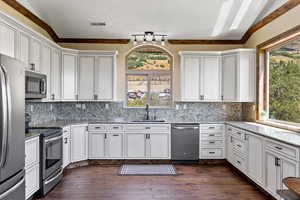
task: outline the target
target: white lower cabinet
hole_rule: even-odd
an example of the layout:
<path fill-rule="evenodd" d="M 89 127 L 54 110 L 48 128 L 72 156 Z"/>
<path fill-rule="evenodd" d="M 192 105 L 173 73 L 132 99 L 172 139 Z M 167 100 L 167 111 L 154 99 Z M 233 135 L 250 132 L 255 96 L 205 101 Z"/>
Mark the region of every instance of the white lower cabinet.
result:
<path fill-rule="evenodd" d="M 169 153 L 170 145 L 170 138 L 168 133 L 151 133 L 153 134 L 149 134 L 150 144 L 150 156 L 152 159 L 169 158 L 170 152 Z"/>
<path fill-rule="evenodd" d="M 71 126 L 71 162 L 76 162 L 86 160 L 88 159 L 88 138 L 87 125 L 75 125 Z"/>
<path fill-rule="evenodd" d="M 123 133 L 109 133 L 107 136 L 108 139 L 106 145 L 107 145 L 106 148 L 107 157 L 111 158 L 112 159 L 119 158 L 123 158 Z"/>
<path fill-rule="evenodd" d="M 63 130 L 63 168 L 67 167 L 70 163 L 71 162 L 70 149 L 71 151 L 70 140 L 71 135 L 70 131 L 70 127 L 64 127 Z"/>
<path fill-rule="evenodd" d="M 89 132 L 89 159 L 101 159 L 105 158 L 105 147 L 106 133 Z"/>
<path fill-rule="evenodd" d="M 125 143 L 126 149 L 126 158 L 131 159 L 142 159 L 146 158 L 146 134 L 140 133 L 126 133 L 126 140 L 125 138 L 126 145 Z"/>
<path fill-rule="evenodd" d="M 38 191 L 40 186 L 39 185 L 40 181 L 39 177 L 40 173 L 39 148 L 40 144 L 39 143 L 39 137 L 34 137 L 34 138 L 26 140 L 25 143 L 25 191 L 26 199 L 27 199 L 33 195 L 34 193 Z"/>

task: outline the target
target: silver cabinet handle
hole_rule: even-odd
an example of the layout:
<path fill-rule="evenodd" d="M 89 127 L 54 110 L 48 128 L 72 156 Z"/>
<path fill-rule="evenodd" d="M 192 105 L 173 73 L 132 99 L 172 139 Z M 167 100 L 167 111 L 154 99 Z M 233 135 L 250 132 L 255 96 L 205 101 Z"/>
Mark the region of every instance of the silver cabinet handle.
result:
<path fill-rule="evenodd" d="M 215 136 L 215 134 L 209 134 L 209 136 Z"/>
<path fill-rule="evenodd" d="M 118 137 L 120 135 L 117 134 L 113 134 L 113 136 Z"/>
<path fill-rule="evenodd" d="M 56 137 L 48 139 L 45 140 L 45 143 L 47 143 L 57 140 L 61 139 L 63 136 L 59 136 L 57 137 Z"/>
<path fill-rule="evenodd" d="M 41 84 L 40 82 L 41 86 L 41 94 L 46 94 L 47 90 L 47 88 L 46 84 L 47 86 L 46 79 L 41 79 Z"/>
<path fill-rule="evenodd" d="M 209 154 L 215 154 L 215 152 L 209 152 Z"/>
<path fill-rule="evenodd" d="M 55 100 L 55 94 L 52 94 L 51 97 L 52 100 Z"/>
<path fill-rule="evenodd" d="M 11 188 L 1 195 L 0 194 L 0 199 L 4 199 L 5 198 L 10 194 L 16 190 L 24 183 L 25 179 L 24 178 L 22 179 L 15 185 Z"/>
<path fill-rule="evenodd" d="M 215 127 L 209 127 L 209 129 L 215 129 Z"/>
<path fill-rule="evenodd" d="M 215 144 L 215 142 L 211 141 L 210 140 L 209 144 Z"/>
<path fill-rule="evenodd" d="M 94 100 L 98 100 L 98 95 L 96 94 L 94 94 Z"/>
<path fill-rule="evenodd" d="M 63 173 L 63 169 L 61 169 L 61 170 L 56 176 L 45 182 L 45 185 L 49 184 L 51 182 L 56 179 Z"/>
<path fill-rule="evenodd" d="M 189 129 L 195 129 L 196 130 L 200 128 L 198 127 L 190 127 L 192 128 L 186 127 L 174 127 L 172 128 L 180 130 Z"/>
<path fill-rule="evenodd" d="M 65 139 L 64 143 L 67 144 L 68 142 L 68 138 L 65 138 Z"/>
<path fill-rule="evenodd" d="M 281 150 L 283 149 L 281 147 L 275 146 L 276 149 Z"/>

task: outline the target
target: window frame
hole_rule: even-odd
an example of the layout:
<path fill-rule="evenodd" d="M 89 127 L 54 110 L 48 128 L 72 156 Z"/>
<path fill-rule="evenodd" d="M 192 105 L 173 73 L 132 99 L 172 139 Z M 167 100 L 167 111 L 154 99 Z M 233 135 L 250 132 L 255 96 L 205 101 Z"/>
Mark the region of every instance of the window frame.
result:
<path fill-rule="evenodd" d="M 294 131 L 300 132 L 300 123 L 289 122 L 287 121 L 270 119 L 269 116 L 269 51 L 277 48 L 295 40 L 300 39 L 300 25 L 299 25 L 269 40 L 262 43 L 257 46 L 257 96 L 256 105 L 257 103 L 256 110 L 256 122 L 276 127 Z M 262 118 L 260 113 L 266 110 L 266 118 L 264 119 Z"/>
<path fill-rule="evenodd" d="M 147 78 L 147 84 L 148 94 L 147 101 L 149 105 L 150 103 L 151 83 L 151 76 L 156 75 L 160 76 L 161 75 L 169 75 L 170 77 L 170 106 L 151 106 L 150 104 L 150 108 L 167 109 L 168 109 L 172 108 L 174 104 L 173 99 L 173 71 L 174 67 L 173 66 L 174 58 L 172 54 L 167 50 L 157 45 L 152 45 L 146 44 L 148 45 L 141 45 L 137 46 L 128 52 L 125 58 L 125 68 L 126 66 L 125 73 L 125 96 L 124 107 L 127 108 L 133 109 L 138 108 L 145 108 L 145 106 L 129 106 L 128 103 L 128 94 L 127 96 L 128 88 L 128 76 L 132 75 L 141 76 L 146 76 Z M 147 47 L 151 48 L 155 48 L 161 51 L 162 51 L 168 55 L 170 59 L 170 69 L 168 70 L 129 70 L 128 67 L 128 58 L 130 54 L 139 49 L 147 48 Z"/>

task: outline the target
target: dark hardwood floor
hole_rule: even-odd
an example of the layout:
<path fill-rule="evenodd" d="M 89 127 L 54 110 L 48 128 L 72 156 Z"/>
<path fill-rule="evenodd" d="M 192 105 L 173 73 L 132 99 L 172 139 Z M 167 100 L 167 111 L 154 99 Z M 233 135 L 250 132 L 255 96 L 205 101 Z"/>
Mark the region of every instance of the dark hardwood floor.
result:
<path fill-rule="evenodd" d="M 224 164 L 216 165 L 176 165 L 178 176 L 118 176 L 119 166 L 102 166 L 96 165 L 67 170 L 61 183 L 44 198 L 38 200 L 163 200 L 226 200 L 264 200 L 269 198 L 262 193 L 254 186 L 230 167 Z"/>

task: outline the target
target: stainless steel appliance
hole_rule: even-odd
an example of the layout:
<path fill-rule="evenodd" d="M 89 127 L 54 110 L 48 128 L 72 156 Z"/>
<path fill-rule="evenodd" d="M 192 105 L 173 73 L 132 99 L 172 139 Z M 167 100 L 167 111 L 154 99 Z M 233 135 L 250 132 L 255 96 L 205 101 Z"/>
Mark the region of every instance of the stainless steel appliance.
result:
<path fill-rule="evenodd" d="M 61 128 L 47 128 L 43 129 L 39 129 L 41 133 L 40 136 L 40 145 L 41 174 L 40 182 L 41 188 L 41 195 L 44 196 L 59 183 L 62 177 L 62 173 L 63 171 L 62 167 L 63 151 L 63 142 L 62 138 L 63 136 Z"/>
<path fill-rule="evenodd" d="M 171 141 L 171 157 L 173 161 L 198 161 L 199 159 L 199 124 L 193 123 L 188 124 L 186 123 L 175 123 L 177 124 L 172 124 Z"/>
<path fill-rule="evenodd" d="M 37 99 L 46 98 L 47 92 L 47 76 L 44 74 L 39 73 L 31 71 L 26 71 L 25 82 L 25 94 L 26 99 Z"/>
<path fill-rule="evenodd" d="M 0 54 L 0 121 L 0 193 L 0 200 L 25 200 L 25 194 L 24 168 L 25 162 L 25 137 L 24 133 L 25 127 L 24 115 L 25 103 L 25 95 L 24 80 L 25 76 L 23 63 L 20 62 L 13 58 Z"/>

